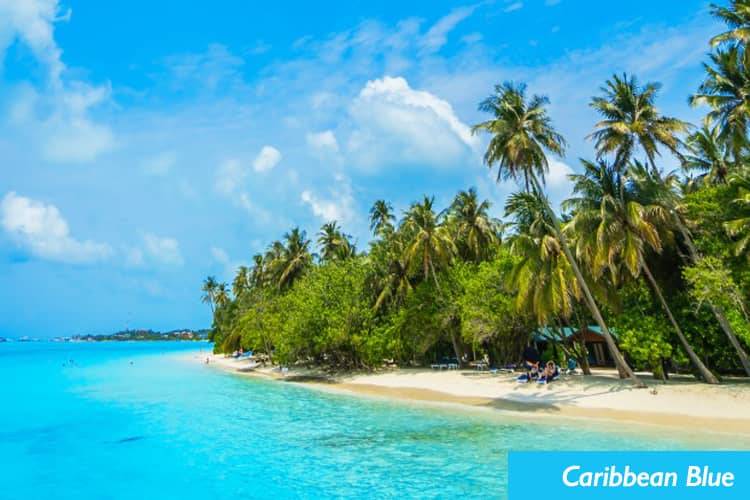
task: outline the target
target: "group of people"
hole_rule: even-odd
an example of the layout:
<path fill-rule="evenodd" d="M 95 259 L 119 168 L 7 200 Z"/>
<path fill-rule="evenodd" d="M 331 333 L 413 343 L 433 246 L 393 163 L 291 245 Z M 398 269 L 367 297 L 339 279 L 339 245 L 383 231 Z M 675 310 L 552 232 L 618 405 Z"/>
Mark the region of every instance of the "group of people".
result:
<path fill-rule="evenodd" d="M 541 354 L 531 344 L 524 351 L 523 356 L 523 360 L 526 373 L 518 377 L 518 381 L 529 383 L 535 380 L 539 383 L 548 384 L 558 378 L 560 373 L 559 368 L 553 360 L 549 360 L 546 364 L 542 364 Z"/>

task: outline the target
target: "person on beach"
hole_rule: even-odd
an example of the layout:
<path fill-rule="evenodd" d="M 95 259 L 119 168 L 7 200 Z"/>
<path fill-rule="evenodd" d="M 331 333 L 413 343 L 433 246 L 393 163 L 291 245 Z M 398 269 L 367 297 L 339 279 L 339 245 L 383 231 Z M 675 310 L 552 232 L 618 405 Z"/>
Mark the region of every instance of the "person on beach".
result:
<path fill-rule="evenodd" d="M 541 374 L 538 381 L 541 383 L 548 384 L 559 376 L 559 370 L 557 366 L 553 360 L 549 360 L 546 365 Z"/>
<path fill-rule="evenodd" d="M 534 377 L 535 379 L 538 375 L 540 362 L 541 362 L 541 356 L 535 347 L 530 342 L 524 351 L 523 356 L 524 363 L 526 371 L 526 382 L 531 382 Z"/>

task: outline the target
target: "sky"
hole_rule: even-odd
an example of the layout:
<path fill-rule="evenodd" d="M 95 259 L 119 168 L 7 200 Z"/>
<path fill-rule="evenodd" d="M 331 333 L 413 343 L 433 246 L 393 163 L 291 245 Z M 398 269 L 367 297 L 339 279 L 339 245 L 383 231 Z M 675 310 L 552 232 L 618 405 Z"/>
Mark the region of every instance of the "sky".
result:
<path fill-rule="evenodd" d="M 200 283 L 208 274 L 230 283 L 235 269 L 291 228 L 300 225 L 313 240 L 322 223 L 336 219 L 363 249 L 369 240 L 367 212 L 376 199 L 390 200 L 399 215 L 424 194 L 435 195 L 437 207 L 446 207 L 457 191 L 471 187 L 493 202 L 492 214 L 502 216 L 505 197 L 518 187 L 511 182 L 500 184 L 481 160 L 488 139 L 470 134 L 472 125 L 486 119 L 476 105 L 504 81 L 527 82 L 528 92 L 548 95 L 553 123 L 570 144 L 564 158 L 550 157 L 549 196 L 557 204 L 571 192 L 567 175 L 579 169 L 579 158 L 592 158 L 592 144 L 585 139 L 598 119 L 587 104 L 609 76 L 624 72 L 662 84 L 658 105 L 663 113 L 697 123 L 706 110 L 691 109 L 686 99 L 699 85 L 709 37 L 722 29 L 708 14 L 708 2 L 689 0 L 606 2 L 583 0 L 500 0 L 463 4 L 441 1 L 252 2 L 217 0 L 211 2 L 58 0 L 0 0 L 0 336 L 48 337 L 111 332 L 126 328 L 202 328 L 210 325 L 210 309 L 200 302 Z M 673 159 L 663 158 L 664 167 L 674 167 Z"/>

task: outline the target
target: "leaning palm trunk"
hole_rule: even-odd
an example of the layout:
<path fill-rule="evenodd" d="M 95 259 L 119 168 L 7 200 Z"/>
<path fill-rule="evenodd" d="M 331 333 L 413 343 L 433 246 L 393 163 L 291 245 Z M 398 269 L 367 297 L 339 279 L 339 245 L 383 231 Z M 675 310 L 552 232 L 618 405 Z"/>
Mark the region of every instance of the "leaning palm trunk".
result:
<path fill-rule="evenodd" d="M 583 292 L 586 304 L 600 329 L 617 368 L 621 378 L 627 378 L 633 382 L 637 387 L 646 387 L 645 383 L 637 377 L 632 369 L 627 363 L 622 355 L 605 323 L 600 311 L 571 251 L 569 247 L 566 239 L 560 227 L 559 220 L 543 195 L 543 191 L 536 176 L 532 174 L 531 178 L 534 188 L 541 196 L 545 210 L 552 221 L 556 235 L 559 239 L 563 250 L 569 262 L 578 282 L 580 287 Z"/>
<path fill-rule="evenodd" d="M 712 311 L 731 344 L 736 351 L 739 357 L 743 367 L 748 376 L 750 376 L 750 360 L 748 355 L 742 347 L 733 329 L 726 318 L 723 309 L 709 300 L 709 305 Z M 677 214 L 673 214 L 677 226 L 684 240 L 689 252 L 692 263 L 695 264 L 699 261 L 699 255 L 688 230 L 682 222 Z"/>
<path fill-rule="evenodd" d="M 689 344 L 681 329 L 675 319 L 662 293 L 647 264 L 644 262 L 642 266 L 643 271 L 667 315 L 681 343 L 691 362 L 698 371 L 706 383 L 713 384 L 718 384 L 719 382 L 715 375 L 710 371 L 700 359 Z"/>

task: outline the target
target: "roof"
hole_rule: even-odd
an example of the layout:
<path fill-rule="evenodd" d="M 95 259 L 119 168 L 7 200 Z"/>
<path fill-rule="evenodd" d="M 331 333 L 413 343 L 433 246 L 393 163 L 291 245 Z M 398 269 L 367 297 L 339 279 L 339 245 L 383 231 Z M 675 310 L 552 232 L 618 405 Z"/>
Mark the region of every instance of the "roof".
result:
<path fill-rule="evenodd" d="M 604 341 L 600 326 L 590 325 L 582 329 L 566 327 L 562 328 L 565 338 L 567 339 L 575 335 L 579 332 L 583 333 L 586 341 Z M 533 332 L 533 340 L 539 342 L 546 342 L 552 340 L 559 340 L 559 328 L 553 329 L 548 327 L 544 327 Z M 617 338 L 616 332 L 610 328 L 609 330 L 613 337 Z"/>

